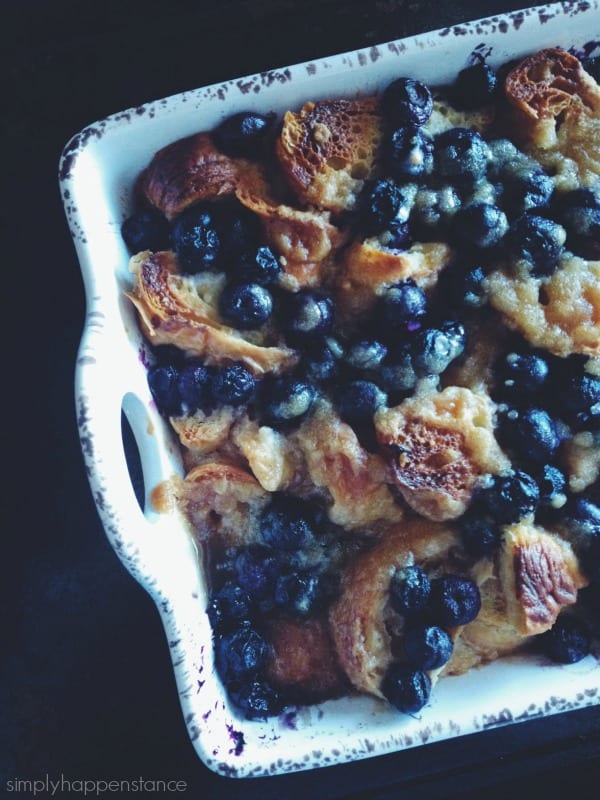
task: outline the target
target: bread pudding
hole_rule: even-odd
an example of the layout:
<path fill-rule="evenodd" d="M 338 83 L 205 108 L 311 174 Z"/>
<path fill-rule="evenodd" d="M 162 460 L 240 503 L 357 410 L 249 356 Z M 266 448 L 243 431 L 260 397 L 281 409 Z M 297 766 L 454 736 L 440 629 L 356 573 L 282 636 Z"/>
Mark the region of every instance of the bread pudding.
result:
<path fill-rule="evenodd" d="M 278 714 L 288 707 L 364 692 L 404 713 L 415 714 L 429 702 L 434 683 L 512 653 L 533 653 L 566 664 L 592 652 L 600 611 L 600 92 L 592 63 L 552 47 L 494 71 L 482 58 L 473 59 L 449 86 L 427 86 L 415 76 L 399 76 L 374 96 L 311 101 L 278 117 L 247 110 L 158 151 L 137 180 L 137 208 L 121 229 L 131 255 L 132 288 L 127 292 L 150 350 L 148 379 L 153 398 L 180 444 L 185 472 L 160 488 L 180 507 L 198 544 L 209 590 L 207 613 L 213 628 L 214 664 L 233 707 L 250 720 Z"/>

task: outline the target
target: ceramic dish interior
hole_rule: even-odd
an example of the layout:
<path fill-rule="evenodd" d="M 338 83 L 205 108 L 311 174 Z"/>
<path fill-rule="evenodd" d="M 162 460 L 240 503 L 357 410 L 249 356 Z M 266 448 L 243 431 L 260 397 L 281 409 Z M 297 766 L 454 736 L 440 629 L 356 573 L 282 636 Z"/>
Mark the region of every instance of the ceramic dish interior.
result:
<path fill-rule="evenodd" d="M 364 697 L 331 701 L 263 722 L 242 720 L 229 706 L 213 667 L 210 627 L 205 612 L 206 592 L 197 551 L 176 512 L 157 514 L 150 501 L 153 488 L 181 468 L 177 445 L 151 399 L 146 380 L 143 343 L 132 308 L 122 295 L 129 285 L 128 254 L 120 235 L 120 225 L 131 209 L 133 180 L 158 149 L 175 139 L 215 125 L 226 116 L 249 107 L 262 112 L 281 112 L 319 98 L 373 93 L 400 74 L 413 75 L 434 85 L 450 79 L 475 51 L 484 54 L 492 66 L 547 46 L 559 46 L 587 56 L 600 53 L 600 2 L 566 2 L 537 7 L 281 69 L 187 92 L 120 113 L 85 128 L 66 145 L 60 164 L 60 189 L 86 287 L 87 315 L 76 366 L 76 399 L 78 426 L 92 493 L 111 545 L 128 570 L 151 594 L 162 616 L 185 722 L 198 755 L 211 770 L 233 777 L 261 776 L 309 769 L 384 754 L 524 720 L 599 703 L 600 666 L 593 654 L 571 666 L 545 666 L 533 657 L 504 659 L 459 677 L 441 681 L 430 704 L 416 716 L 399 715 L 374 698 Z M 128 473 L 121 435 L 122 411 L 130 423 L 141 458 L 146 496 L 142 511 Z"/>

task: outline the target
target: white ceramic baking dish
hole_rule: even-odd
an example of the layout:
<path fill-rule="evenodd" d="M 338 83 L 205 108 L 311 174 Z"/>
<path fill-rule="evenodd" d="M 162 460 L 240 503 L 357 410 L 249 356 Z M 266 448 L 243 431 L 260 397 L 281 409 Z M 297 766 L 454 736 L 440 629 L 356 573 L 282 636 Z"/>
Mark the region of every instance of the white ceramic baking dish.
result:
<path fill-rule="evenodd" d="M 263 776 L 320 767 L 388 753 L 600 702 L 600 665 L 593 654 L 571 666 L 549 666 L 531 657 L 505 659 L 460 677 L 446 678 L 438 684 L 429 705 L 416 716 L 401 715 L 368 697 L 332 701 L 264 722 L 242 720 L 229 706 L 213 667 L 210 627 L 205 613 L 206 591 L 198 553 L 176 513 L 156 514 L 151 503 L 152 489 L 181 468 L 178 448 L 150 397 L 144 366 L 144 346 L 131 305 L 122 295 L 130 281 L 127 251 L 120 235 L 120 224 L 131 211 L 134 179 L 157 149 L 176 139 L 213 126 L 229 114 L 245 109 L 280 112 L 317 98 L 371 94 L 399 75 L 412 75 L 434 86 L 451 78 L 477 50 L 494 66 L 543 47 L 559 45 L 585 56 L 600 52 L 600 1 L 541 6 L 313 61 L 190 91 L 110 116 L 82 130 L 67 143 L 60 162 L 60 190 L 85 284 L 87 314 L 76 366 L 75 392 L 79 433 L 93 497 L 110 543 L 125 566 L 152 596 L 162 617 L 186 727 L 200 758 L 211 770 L 233 777 Z M 146 493 L 144 511 L 140 509 L 129 475 L 121 434 L 121 411 L 127 416 L 139 449 Z"/>

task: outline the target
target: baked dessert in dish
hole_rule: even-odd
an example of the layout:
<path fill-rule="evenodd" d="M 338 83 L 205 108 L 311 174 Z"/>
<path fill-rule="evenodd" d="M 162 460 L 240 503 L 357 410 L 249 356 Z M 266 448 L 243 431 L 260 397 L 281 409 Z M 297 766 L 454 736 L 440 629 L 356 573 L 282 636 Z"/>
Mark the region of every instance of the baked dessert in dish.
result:
<path fill-rule="evenodd" d="M 138 207 L 121 228 L 131 254 L 132 288 L 127 292 L 149 346 L 148 378 L 153 397 L 181 445 L 185 473 L 159 488 L 181 508 L 201 554 L 210 594 L 206 612 L 212 624 L 215 666 L 233 706 L 249 720 L 279 713 L 291 704 L 308 704 L 353 693 L 367 693 L 409 714 L 427 705 L 435 682 L 512 653 L 532 651 L 562 663 L 581 659 L 594 649 L 600 609 L 600 94 L 595 63 L 551 47 L 495 72 L 481 59 L 473 59 L 449 86 L 427 86 L 415 76 L 399 76 L 375 96 L 320 100 L 277 116 L 246 111 L 158 151 L 137 180 Z"/>

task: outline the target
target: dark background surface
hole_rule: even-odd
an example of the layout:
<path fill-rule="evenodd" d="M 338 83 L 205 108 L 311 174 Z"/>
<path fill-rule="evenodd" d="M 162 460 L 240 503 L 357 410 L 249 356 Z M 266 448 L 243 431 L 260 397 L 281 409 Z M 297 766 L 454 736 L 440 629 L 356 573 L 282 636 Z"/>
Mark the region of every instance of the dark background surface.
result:
<path fill-rule="evenodd" d="M 73 398 L 74 364 L 86 306 L 78 264 L 62 210 L 56 175 L 60 153 L 70 136 L 102 116 L 188 89 L 524 6 L 521 1 L 449 2 L 394 0 L 221 0 L 207 5 L 199 0 L 105 0 L 101 3 L 70 0 L 4 0 L 0 5 L 2 33 L 2 212 L 3 342 L 2 509 L 4 513 L 0 584 L 0 797 L 9 796 L 7 780 L 45 778 L 181 780 L 188 784 L 184 797 L 209 798 L 355 800 L 362 798 L 521 798 L 598 797 L 600 782 L 600 706 L 350 765 L 277 778 L 237 781 L 220 778 L 205 769 L 192 749 L 182 719 L 168 651 L 158 614 L 148 595 L 127 574 L 109 546 L 93 505 L 77 439 Z"/>

